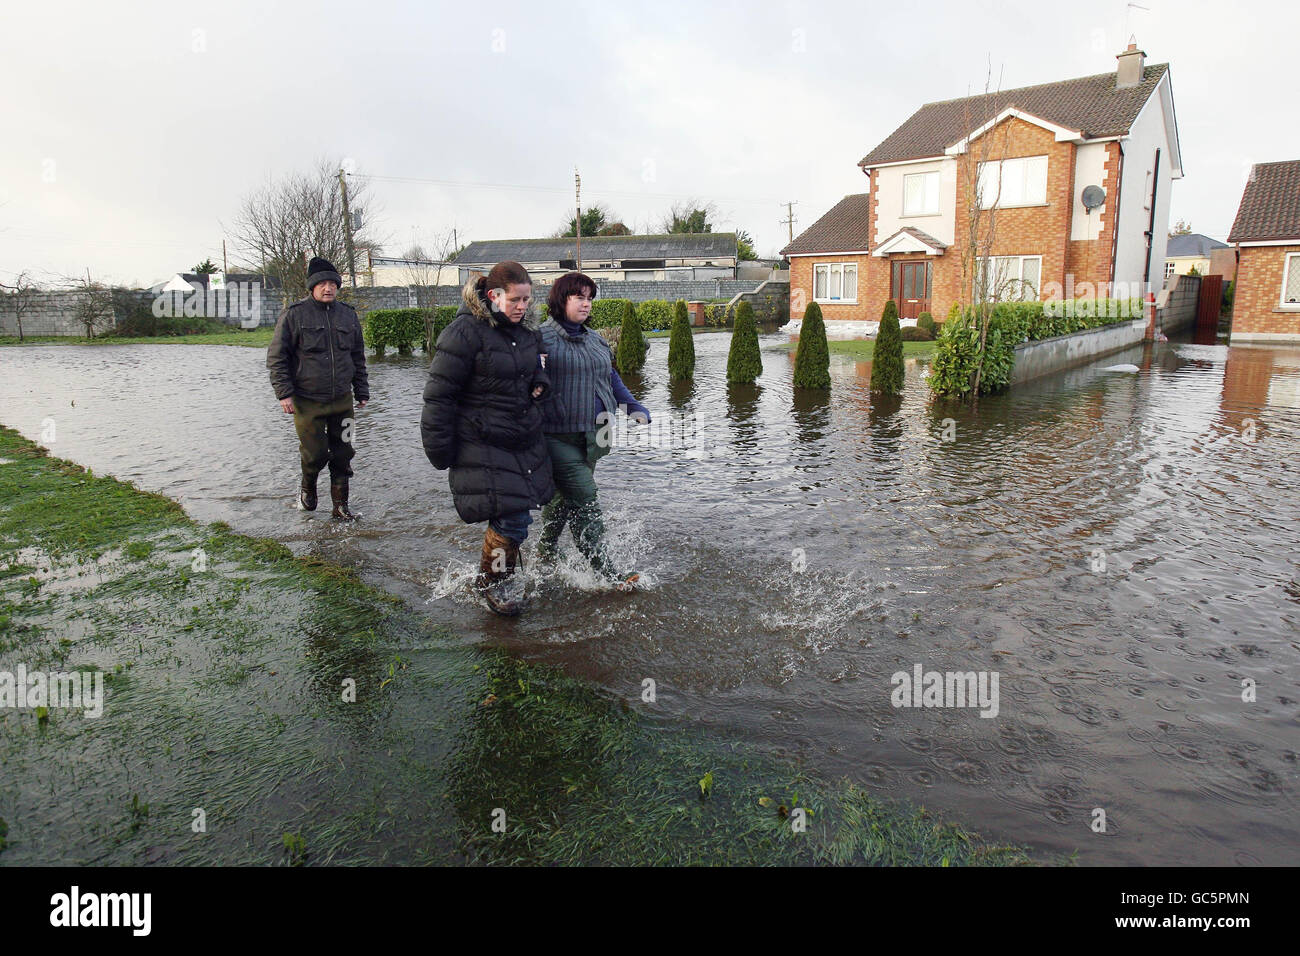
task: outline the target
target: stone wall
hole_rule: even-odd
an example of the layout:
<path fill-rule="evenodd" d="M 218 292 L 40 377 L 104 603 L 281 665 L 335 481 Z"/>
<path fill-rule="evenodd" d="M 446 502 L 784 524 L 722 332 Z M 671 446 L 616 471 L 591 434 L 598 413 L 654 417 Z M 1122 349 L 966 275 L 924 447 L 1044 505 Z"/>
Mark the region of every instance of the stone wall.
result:
<path fill-rule="evenodd" d="M 683 281 L 597 281 L 599 297 L 626 299 L 636 302 L 655 300 L 733 299 L 742 293 L 751 293 L 764 284 L 758 280 L 719 279 Z M 374 310 L 458 305 L 461 301 L 461 286 L 443 285 L 435 287 L 372 287 L 344 288 L 340 297 L 354 306 L 361 315 Z M 24 334 L 36 336 L 73 336 L 86 334 L 84 326 L 77 318 L 77 304 L 85 298 L 85 292 L 30 292 L 23 313 Z M 261 290 L 258 325 L 273 327 L 286 303 L 279 291 Z M 168 304 L 180 312 L 187 301 L 199 315 L 206 314 L 234 326 L 242 324 L 239 317 L 215 315 L 216 307 L 205 308 L 207 300 L 193 298 L 194 294 L 172 298 Z M 13 295 L 0 295 L 0 335 L 17 335 Z M 126 290 L 119 297 L 119 312 L 124 312 L 123 303 L 132 303 L 152 308 L 157 296 L 147 290 Z M 535 288 L 535 295 L 544 301 L 550 286 L 539 283 Z M 111 328 L 116 320 L 110 310 L 102 318 L 104 328 Z M 782 293 L 788 315 L 788 284 Z"/>

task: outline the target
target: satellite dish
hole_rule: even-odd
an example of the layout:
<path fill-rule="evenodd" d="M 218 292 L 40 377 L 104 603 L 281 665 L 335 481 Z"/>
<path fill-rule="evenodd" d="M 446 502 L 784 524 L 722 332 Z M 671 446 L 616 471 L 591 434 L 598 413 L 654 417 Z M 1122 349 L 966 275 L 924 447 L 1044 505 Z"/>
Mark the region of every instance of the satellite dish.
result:
<path fill-rule="evenodd" d="M 1106 193 L 1103 187 L 1095 185 L 1090 185 L 1084 188 L 1081 198 L 1083 204 L 1088 212 L 1103 205 L 1106 198 Z"/>

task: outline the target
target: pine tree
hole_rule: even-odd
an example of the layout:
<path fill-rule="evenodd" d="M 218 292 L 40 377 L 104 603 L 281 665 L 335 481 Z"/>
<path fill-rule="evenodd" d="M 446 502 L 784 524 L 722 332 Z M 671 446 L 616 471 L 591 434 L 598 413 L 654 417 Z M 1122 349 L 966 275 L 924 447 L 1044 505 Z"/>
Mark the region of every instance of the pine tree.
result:
<path fill-rule="evenodd" d="M 695 365 L 695 351 L 692 331 L 688 321 L 686 303 L 679 299 L 675 304 L 671 328 L 668 358 L 669 380 L 674 382 L 692 379 Z"/>
<path fill-rule="evenodd" d="M 627 301 L 624 306 L 620 336 L 615 360 L 620 376 L 638 371 L 644 366 L 646 350 L 644 337 L 634 303 Z"/>
<path fill-rule="evenodd" d="M 736 309 L 734 326 L 727 366 L 727 381 L 732 384 L 753 383 L 762 371 L 760 350 L 752 305 L 743 299 Z"/>
<path fill-rule="evenodd" d="M 904 374 L 903 359 L 903 348 L 896 304 L 890 299 L 885 305 L 874 348 L 870 386 L 872 392 L 888 394 L 901 394 L 903 387 Z"/>
<path fill-rule="evenodd" d="M 825 326 L 819 305 L 814 302 L 807 307 L 800 329 L 794 369 L 793 383 L 796 388 L 829 389 L 831 382 L 829 371 L 829 351 Z"/>

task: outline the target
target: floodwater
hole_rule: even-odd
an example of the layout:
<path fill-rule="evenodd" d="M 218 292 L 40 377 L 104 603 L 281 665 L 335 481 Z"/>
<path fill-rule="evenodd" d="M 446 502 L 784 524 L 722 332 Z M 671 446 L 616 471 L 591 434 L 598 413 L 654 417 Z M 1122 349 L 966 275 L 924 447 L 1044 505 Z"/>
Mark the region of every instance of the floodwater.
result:
<path fill-rule="evenodd" d="M 75 462 L 178 499 L 192 516 L 349 565 L 462 636 L 553 664 L 632 700 L 653 679 L 662 715 L 796 758 L 812 769 L 938 809 L 988 837 L 1095 864 L 1281 864 L 1295 862 L 1300 698 L 1300 351 L 1171 343 L 1133 350 L 982 400 L 976 410 L 932 400 L 921 378 L 926 365 L 910 360 L 902 401 L 871 399 L 868 364 L 833 355 L 830 396 L 794 392 L 781 336 L 764 335 L 764 370 L 756 388 L 725 386 L 727 334 L 699 335 L 695 383 L 668 387 L 665 339 L 653 341 L 645 374 L 628 382 L 656 419 L 596 470 L 616 551 L 643 571 L 648 587 L 629 596 L 600 589 L 566 551 L 560 567 L 538 572 L 531 609 L 517 621 L 493 618 L 467 594 L 483 530 L 458 521 L 445 480 L 423 457 L 418 428 L 425 359 L 371 361 L 372 404 L 359 412 L 352 506 L 364 516 L 354 527 L 329 522 L 325 478 L 319 513 L 293 511 L 298 456 L 292 423 L 273 400 L 260 349 L 208 346 L 33 347 L 0 351 L 0 420 Z M 975 707 L 895 707 L 893 674 L 927 671 L 997 674 L 996 716 Z"/>

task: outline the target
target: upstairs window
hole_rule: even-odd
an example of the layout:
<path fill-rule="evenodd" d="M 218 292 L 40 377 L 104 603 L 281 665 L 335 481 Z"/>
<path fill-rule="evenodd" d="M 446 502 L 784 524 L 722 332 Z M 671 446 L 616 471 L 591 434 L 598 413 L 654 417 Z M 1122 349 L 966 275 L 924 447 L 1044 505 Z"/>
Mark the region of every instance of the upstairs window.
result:
<path fill-rule="evenodd" d="M 940 179 L 938 170 L 924 173 L 908 174 L 903 177 L 904 187 L 903 216 L 934 215 L 939 214 L 939 187 Z"/>
<path fill-rule="evenodd" d="M 978 187 L 982 209 L 1046 204 L 1047 176 L 1048 157 L 1036 156 L 981 163 L 978 172 Z"/>

